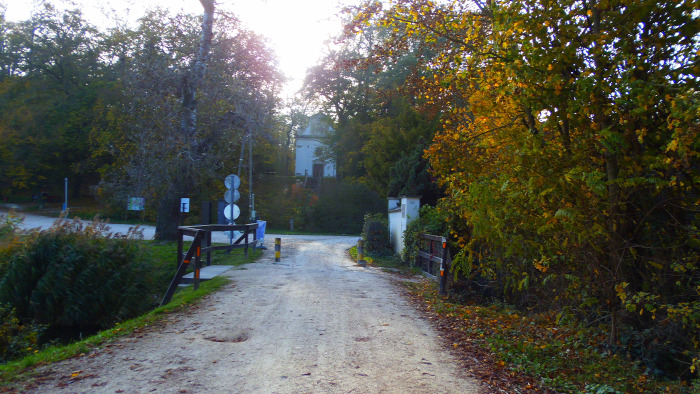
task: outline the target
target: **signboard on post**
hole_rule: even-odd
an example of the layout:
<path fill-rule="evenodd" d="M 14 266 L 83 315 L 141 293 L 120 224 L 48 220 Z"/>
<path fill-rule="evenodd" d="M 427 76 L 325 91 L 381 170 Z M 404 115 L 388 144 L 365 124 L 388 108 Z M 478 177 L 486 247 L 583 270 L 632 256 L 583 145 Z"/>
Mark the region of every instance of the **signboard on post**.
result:
<path fill-rule="evenodd" d="M 190 207 L 190 199 L 188 198 L 181 198 L 180 207 L 180 212 L 183 213 L 189 213 Z"/>
<path fill-rule="evenodd" d="M 145 198 L 139 197 L 129 197 L 127 206 L 127 210 L 136 211 L 143 211 L 145 207 Z"/>

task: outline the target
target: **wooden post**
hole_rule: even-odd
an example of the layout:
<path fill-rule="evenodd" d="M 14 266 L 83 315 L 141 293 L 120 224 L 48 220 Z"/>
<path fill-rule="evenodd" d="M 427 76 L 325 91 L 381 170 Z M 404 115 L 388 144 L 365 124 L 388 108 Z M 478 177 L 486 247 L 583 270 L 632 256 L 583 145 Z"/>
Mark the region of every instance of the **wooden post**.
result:
<path fill-rule="evenodd" d="M 188 266 L 192 258 L 196 258 L 196 252 L 195 245 L 200 247 L 201 243 L 202 231 L 198 231 L 195 236 L 193 243 L 190 247 L 187 252 L 184 256 L 180 255 L 178 259 L 182 259 L 182 263 L 179 264 L 178 269 L 175 276 L 172 281 L 160 305 L 162 306 L 166 304 L 170 301 L 182 279 Z M 182 239 L 182 234 L 179 238 Z M 179 228 L 178 231 L 182 231 Z"/>
<path fill-rule="evenodd" d="M 199 287 L 200 272 L 201 266 L 201 240 L 199 245 L 196 246 L 195 258 L 194 273 L 194 290 L 197 290 Z M 201 239 L 198 236 L 197 239 Z"/>
<path fill-rule="evenodd" d="M 281 238 L 275 238 L 275 262 L 280 262 L 281 254 Z"/>
<path fill-rule="evenodd" d="M 206 225 L 211 224 L 211 209 L 212 205 L 211 201 L 202 201 L 201 206 L 201 224 Z M 202 243 L 202 247 L 207 248 L 211 246 L 211 232 L 207 231 L 204 236 Z M 211 252 L 207 249 L 206 256 L 206 265 L 209 266 L 211 265 Z"/>
<path fill-rule="evenodd" d="M 249 244 L 248 239 L 250 228 L 248 227 L 246 227 L 244 231 L 245 241 L 245 258 L 248 259 L 248 250 Z"/>
<path fill-rule="evenodd" d="M 184 234 L 183 230 L 178 228 L 177 233 L 178 238 L 177 251 L 176 267 L 179 267 L 183 258 L 183 240 Z"/>
<path fill-rule="evenodd" d="M 441 244 L 442 248 L 440 268 L 439 277 L 439 294 L 446 294 L 446 287 L 448 267 L 447 260 L 448 255 L 447 242 L 445 237 L 442 237 L 442 241 Z"/>
<path fill-rule="evenodd" d="M 206 265 L 210 267 L 211 263 L 212 253 L 210 248 L 212 245 L 212 232 L 207 230 L 206 234 L 207 244 L 206 242 L 207 247 L 206 258 Z"/>

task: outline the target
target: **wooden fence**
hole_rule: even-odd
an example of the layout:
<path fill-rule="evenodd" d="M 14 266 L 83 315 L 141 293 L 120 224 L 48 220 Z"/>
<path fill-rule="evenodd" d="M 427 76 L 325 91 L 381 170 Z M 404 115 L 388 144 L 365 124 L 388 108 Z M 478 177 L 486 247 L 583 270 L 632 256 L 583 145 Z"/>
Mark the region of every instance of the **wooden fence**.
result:
<path fill-rule="evenodd" d="M 427 234 L 420 234 L 419 250 L 416 259 L 417 266 L 421 267 L 423 272 L 430 276 L 439 278 L 439 294 L 446 294 L 446 286 L 447 276 L 451 262 L 451 258 L 447 246 L 447 239 L 443 237 Z"/>
<path fill-rule="evenodd" d="M 206 266 L 211 265 L 211 252 L 217 250 L 230 250 L 236 248 L 245 248 L 245 257 L 248 258 L 248 248 L 257 246 L 257 223 L 237 225 L 208 225 L 182 226 L 178 227 L 177 271 L 161 303 L 161 306 L 169 303 L 178 286 L 190 265 L 193 264 L 194 274 L 194 287 L 198 289 L 199 281 L 199 272 L 201 268 L 201 261 L 202 253 L 206 254 Z M 212 246 L 212 232 L 216 231 L 236 231 L 241 232 L 241 236 L 229 245 L 224 245 Z M 183 253 L 185 236 L 190 236 L 194 238 L 187 252 Z M 248 239 L 252 233 L 252 242 Z"/>

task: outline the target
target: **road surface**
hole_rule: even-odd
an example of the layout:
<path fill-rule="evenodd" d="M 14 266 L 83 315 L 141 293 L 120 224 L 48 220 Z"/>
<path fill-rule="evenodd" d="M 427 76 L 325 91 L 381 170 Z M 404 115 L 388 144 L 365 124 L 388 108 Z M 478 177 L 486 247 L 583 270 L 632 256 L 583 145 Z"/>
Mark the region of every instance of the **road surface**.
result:
<path fill-rule="evenodd" d="M 356 241 L 356 237 L 314 236 L 282 236 L 282 260 L 274 263 L 274 252 L 268 250 L 259 261 L 227 272 L 232 282 L 191 310 L 168 316 L 165 321 L 129 337 L 122 338 L 87 355 L 39 368 L 40 378 L 30 392 L 152 392 L 319 393 L 466 393 L 479 392 L 479 383 L 467 376 L 430 325 L 402 295 L 392 276 L 375 269 L 358 267 L 347 255 L 347 250 Z"/>

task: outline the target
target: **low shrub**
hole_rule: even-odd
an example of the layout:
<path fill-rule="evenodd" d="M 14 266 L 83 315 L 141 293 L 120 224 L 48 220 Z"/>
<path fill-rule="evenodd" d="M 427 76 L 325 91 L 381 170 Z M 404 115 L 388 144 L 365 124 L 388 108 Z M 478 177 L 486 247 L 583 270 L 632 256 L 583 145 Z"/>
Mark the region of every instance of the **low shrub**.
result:
<path fill-rule="evenodd" d="M 8 261 L 11 255 L 20 249 L 24 241 L 24 238 L 18 226 L 22 221 L 23 217 L 11 212 L 8 214 L 0 214 L 0 278 L 2 278 L 8 266 Z"/>
<path fill-rule="evenodd" d="M 14 308 L 4 305 L 0 305 L 0 364 L 4 364 L 8 361 L 19 358 L 27 354 L 37 351 L 39 347 L 38 339 L 44 329 L 42 326 L 34 324 L 22 324 L 15 314 Z"/>
<path fill-rule="evenodd" d="M 8 268 L 0 281 L 0 304 L 6 304 L 13 308 L 21 324 L 45 324 L 54 334 L 58 332 L 70 337 L 72 333 L 89 332 L 108 327 L 121 320 L 135 316 L 147 310 L 157 302 L 157 295 L 150 292 L 149 275 L 141 259 L 140 249 L 135 241 L 141 236 L 137 230 L 124 235 L 108 233 L 105 223 L 96 220 L 87 226 L 78 221 L 59 219 L 50 229 L 32 234 L 21 248 L 10 256 Z"/>
<path fill-rule="evenodd" d="M 419 217 L 408 224 L 404 234 L 405 246 L 402 255 L 403 261 L 412 266 L 415 264 L 420 245 L 420 234 L 428 234 L 448 237 L 450 229 L 445 217 L 438 209 L 425 204 L 419 211 Z"/>
<path fill-rule="evenodd" d="M 365 243 L 365 252 L 374 256 L 381 256 L 390 255 L 392 251 L 390 243 L 390 236 L 388 226 L 388 220 L 385 214 L 380 213 L 372 214 L 369 213 L 364 215 L 364 223 L 362 233 L 362 237 Z"/>

